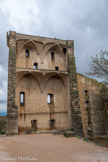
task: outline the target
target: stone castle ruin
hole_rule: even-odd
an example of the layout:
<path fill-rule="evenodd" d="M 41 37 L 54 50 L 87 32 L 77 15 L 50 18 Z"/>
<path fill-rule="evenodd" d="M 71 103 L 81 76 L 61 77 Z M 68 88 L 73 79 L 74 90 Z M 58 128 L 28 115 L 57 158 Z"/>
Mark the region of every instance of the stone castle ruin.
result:
<path fill-rule="evenodd" d="M 7 44 L 9 48 L 8 88 L 7 128 L 7 134 L 15 134 L 25 132 L 29 130 L 41 131 L 58 130 L 74 130 L 76 134 L 81 135 L 88 136 L 90 132 L 94 135 L 102 135 L 106 132 L 101 100 L 100 99 L 100 90 L 97 82 L 89 79 L 82 75 L 76 73 L 76 69 L 74 53 L 74 40 L 64 40 L 34 36 L 21 34 L 11 31 L 7 35 Z"/>

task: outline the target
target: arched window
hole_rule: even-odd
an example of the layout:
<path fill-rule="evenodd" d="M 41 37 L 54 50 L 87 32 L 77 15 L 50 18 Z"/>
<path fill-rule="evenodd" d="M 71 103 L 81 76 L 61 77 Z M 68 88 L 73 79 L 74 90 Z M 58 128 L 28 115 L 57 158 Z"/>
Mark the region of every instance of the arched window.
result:
<path fill-rule="evenodd" d="M 54 103 L 54 95 L 52 94 L 48 94 L 47 96 L 47 100 L 48 104 L 49 104 L 53 105 Z"/>
<path fill-rule="evenodd" d="M 34 63 L 33 68 L 34 69 L 38 69 L 38 63 Z"/>
<path fill-rule="evenodd" d="M 29 49 L 26 49 L 26 54 L 25 52 L 26 58 L 29 58 Z"/>
<path fill-rule="evenodd" d="M 24 92 L 20 92 L 20 106 L 25 106 L 25 93 Z"/>

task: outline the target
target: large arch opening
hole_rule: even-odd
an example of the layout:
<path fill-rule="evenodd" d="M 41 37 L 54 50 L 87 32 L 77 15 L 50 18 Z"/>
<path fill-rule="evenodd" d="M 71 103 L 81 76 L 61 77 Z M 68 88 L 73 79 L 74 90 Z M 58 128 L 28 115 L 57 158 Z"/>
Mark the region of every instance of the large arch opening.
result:
<path fill-rule="evenodd" d="M 35 43 L 34 41 L 29 40 L 25 42 L 20 46 L 20 47 L 18 51 L 18 54 L 22 49 L 22 48 L 26 47 L 35 48 L 38 52 L 40 55 L 40 50 L 39 49 Z"/>
<path fill-rule="evenodd" d="M 20 48 L 17 53 L 18 57 L 16 59 L 16 67 L 21 68 L 32 68 L 33 66 L 33 59 L 34 61 L 34 62 L 38 62 L 39 66 L 40 64 L 41 59 L 40 54 L 40 52 L 36 44 L 32 41 L 26 41 Z"/>
<path fill-rule="evenodd" d="M 35 114 L 38 110 L 40 106 L 40 101 L 39 99 L 41 94 L 40 92 L 40 88 L 38 82 L 35 77 L 31 74 L 27 74 L 23 76 L 17 84 L 16 91 L 16 104 L 18 107 L 18 128 L 19 132 L 24 132 L 26 129 L 31 128 L 31 115 L 29 114 Z M 36 126 L 36 122 L 34 122 L 34 126 Z"/>
<path fill-rule="evenodd" d="M 66 100 L 65 93 L 65 88 L 64 83 L 62 79 L 59 75 L 54 75 L 49 78 L 48 79 L 46 82 L 44 90 L 44 92 L 47 96 L 47 103 L 49 107 L 50 105 L 54 107 L 54 109 L 56 108 L 60 110 L 63 110 L 65 107 L 65 98 Z"/>
<path fill-rule="evenodd" d="M 49 80 L 53 79 L 57 79 L 61 81 L 63 86 L 65 87 L 65 84 L 63 79 L 60 75 L 56 74 L 54 74 L 49 77 L 48 78 L 46 82 L 44 87 L 46 87 L 47 84 Z"/>
<path fill-rule="evenodd" d="M 66 99 L 67 95 L 66 88 L 65 88 L 63 79 L 58 75 L 52 75 L 54 76 L 50 76 L 47 81 L 45 85 L 44 91 L 44 95 L 48 96 L 47 97 L 46 103 L 50 113 L 49 116 L 49 126 L 50 130 L 55 129 L 59 130 L 62 129 L 66 129 L 67 125 L 67 111 L 66 113 L 68 103 L 67 98 Z"/>
<path fill-rule="evenodd" d="M 47 69 L 56 70 L 55 67 L 57 67 L 61 70 L 65 71 L 66 69 L 66 57 L 63 52 L 62 47 L 58 44 L 53 44 L 55 45 L 51 45 L 46 51 L 45 57 L 44 58 L 45 66 Z"/>

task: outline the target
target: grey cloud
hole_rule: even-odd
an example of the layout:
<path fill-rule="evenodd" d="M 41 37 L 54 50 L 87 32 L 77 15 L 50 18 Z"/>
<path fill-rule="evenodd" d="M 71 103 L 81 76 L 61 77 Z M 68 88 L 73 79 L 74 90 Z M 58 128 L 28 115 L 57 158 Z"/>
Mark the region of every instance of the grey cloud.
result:
<path fill-rule="evenodd" d="M 0 104 L 6 104 L 6 100 L 0 100 Z"/>
<path fill-rule="evenodd" d="M 108 29 L 107 31 L 108 25 L 108 18 L 107 9 L 108 3 L 106 0 L 102 0 L 98 1 L 99 0 L 92 1 L 86 0 L 88 1 L 81 1 L 75 0 L 69 1 L 65 0 L 63 1 L 54 1 L 53 3 L 47 4 L 44 9 L 44 7 L 41 2 L 41 8 L 40 8 L 42 12 L 40 16 L 41 18 L 41 24 L 37 30 L 33 28 L 33 32 L 39 35 L 43 33 L 43 35 L 47 35 L 53 37 L 57 37 L 65 39 L 74 39 L 75 41 L 75 52 L 77 68 L 77 71 L 82 72 L 84 72 L 89 69 L 90 57 L 95 55 L 97 52 L 98 54 L 101 49 L 106 49 L 107 51 L 107 41 Z"/>

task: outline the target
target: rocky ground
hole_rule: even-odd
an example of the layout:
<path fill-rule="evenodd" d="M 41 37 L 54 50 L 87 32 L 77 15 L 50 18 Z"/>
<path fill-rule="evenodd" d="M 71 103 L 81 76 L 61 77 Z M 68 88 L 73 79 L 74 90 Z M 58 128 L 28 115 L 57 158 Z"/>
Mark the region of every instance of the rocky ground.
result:
<path fill-rule="evenodd" d="M 8 161 L 9 162 L 14 161 L 12 162 L 19 161 L 25 161 L 50 162 L 108 162 L 108 149 L 106 148 L 100 147 L 90 143 L 84 141 L 75 137 L 67 138 L 62 135 L 42 134 L 35 134 L 33 135 L 20 135 L 8 137 L 4 136 L 0 136 L 0 162 Z"/>

